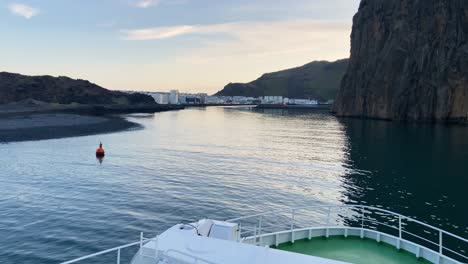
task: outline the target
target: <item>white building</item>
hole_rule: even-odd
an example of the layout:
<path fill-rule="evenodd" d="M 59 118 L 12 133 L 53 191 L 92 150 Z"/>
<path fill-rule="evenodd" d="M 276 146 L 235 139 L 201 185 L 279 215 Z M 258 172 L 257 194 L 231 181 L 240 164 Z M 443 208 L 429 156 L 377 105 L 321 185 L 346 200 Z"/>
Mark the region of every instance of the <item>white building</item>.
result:
<path fill-rule="evenodd" d="M 156 103 L 161 104 L 168 104 L 169 102 L 169 93 L 148 93 L 155 99 Z"/>
<path fill-rule="evenodd" d="M 208 95 L 205 93 L 199 93 L 198 95 L 200 100 L 200 104 L 205 104 L 207 103 L 207 99 Z"/>
<path fill-rule="evenodd" d="M 223 96 L 207 96 L 205 103 L 208 104 L 225 104 L 228 100 L 230 98 Z"/>
<path fill-rule="evenodd" d="M 172 90 L 170 91 L 169 102 L 171 104 L 178 104 L 179 102 L 179 91 L 177 90 Z"/>
<path fill-rule="evenodd" d="M 283 102 L 283 97 L 281 96 L 264 96 L 262 102 L 262 103 L 267 104 L 282 104 Z"/>

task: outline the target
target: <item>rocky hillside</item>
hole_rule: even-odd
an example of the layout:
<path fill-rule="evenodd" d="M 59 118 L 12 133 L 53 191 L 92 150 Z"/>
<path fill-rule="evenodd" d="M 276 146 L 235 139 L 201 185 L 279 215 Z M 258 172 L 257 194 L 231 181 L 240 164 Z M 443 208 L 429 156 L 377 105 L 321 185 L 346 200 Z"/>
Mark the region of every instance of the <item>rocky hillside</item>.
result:
<path fill-rule="evenodd" d="M 87 105 L 129 105 L 146 104 L 151 105 L 156 104 L 154 100 L 151 96 L 136 93 L 130 94 L 119 92 L 111 91 L 85 80 L 76 80 L 66 77 L 38 76 L 26 76 L 14 73 L 0 72 L 0 104 L 18 102 L 31 99 L 48 103 L 69 104 L 75 103 Z"/>
<path fill-rule="evenodd" d="M 332 110 L 339 116 L 352 116 L 400 120 L 419 120 L 423 121 L 446 120 L 459 120 L 466 121 L 468 117 L 468 0 L 426 0 L 422 1 L 404 0 L 393 1 L 385 0 L 362 0 L 358 12 L 354 17 L 351 41 L 351 56 L 348 69 Z"/>
<path fill-rule="evenodd" d="M 215 95 L 221 96 L 250 96 L 255 97 L 273 95 L 282 96 L 290 98 L 306 98 L 317 99 L 322 101 L 334 99 L 339 88 L 341 80 L 347 68 L 348 60 L 344 59 L 333 62 L 321 61 L 313 62 L 300 67 L 295 68 L 272 73 L 268 73 L 263 75 L 258 79 L 249 83 L 230 83 L 222 90 Z"/>

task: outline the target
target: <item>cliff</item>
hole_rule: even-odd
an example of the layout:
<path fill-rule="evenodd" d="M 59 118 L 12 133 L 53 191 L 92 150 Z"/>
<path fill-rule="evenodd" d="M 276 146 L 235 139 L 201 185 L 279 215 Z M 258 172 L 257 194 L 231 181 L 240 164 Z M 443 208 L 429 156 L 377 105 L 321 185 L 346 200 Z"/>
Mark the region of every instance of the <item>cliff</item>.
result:
<path fill-rule="evenodd" d="M 349 65 L 333 108 L 333 112 L 340 116 L 351 116 L 400 120 L 434 121 L 439 120 L 459 120 L 466 121 L 468 117 L 468 0 L 426 0 L 422 1 L 406 0 L 362 0 L 358 13 L 354 16 L 351 40 L 351 55 Z"/>
<path fill-rule="evenodd" d="M 127 106 L 143 104 L 146 105 L 157 105 L 152 97 L 147 95 L 135 93 L 129 94 L 121 92 L 111 91 L 85 80 L 76 80 L 66 77 L 38 76 L 28 76 L 12 73 L 0 72 L 0 104 L 4 104 L 29 100 L 35 100 L 48 103 L 63 104 L 70 104 L 74 103 L 86 105 L 118 105 Z"/>
<path fill-rule="evenodd" d="M 347 68 L 348 60 L 344 59 L 333 62 L 321 61 L 312 62 L 303 66 L 272 73 L 268 73 L 263 75 L 258 79 L 249 83 L 231 83 L 226 86 L 215 95 L 222 96 L 243 96 L 256 97 L 273 95 L 278 96 L 282 96 L 290 98 L 306 98 L 317 99 L 323 101 L 334 99 L 340 86 L 340 82 Z"/>

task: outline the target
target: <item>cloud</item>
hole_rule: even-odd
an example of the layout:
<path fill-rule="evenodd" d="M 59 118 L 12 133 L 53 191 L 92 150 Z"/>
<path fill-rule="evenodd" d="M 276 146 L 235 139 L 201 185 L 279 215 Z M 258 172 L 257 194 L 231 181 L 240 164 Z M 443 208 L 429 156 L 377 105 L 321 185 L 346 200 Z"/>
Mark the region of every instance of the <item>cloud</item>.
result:
<path fill-rule="evenodd" d="M 138 0 L 135 4 L 136 7 L 143 8 L 148 8 L 148 7 L 157 5 L 162 1 L 158 0 Z"/>
<path fill-rule="evenodd" d="M 158 6 L 162 4 L 167 5 L 178 5 L 185 4 L 190 0 L 134 0 L 133 3 L 134 6 L 140 8 L 148 8 L 154 6 Z"/>
<path fill-rule="evenodd" d="M 193 92 L 200 90 L 214 92 L 230 82 L 246 82 L 256 79 L 264 73 L 300 66 L 315 60 L 326 60 L 330 61 L 350 57 L 350 37 L 352 26 L 352 18 L 361 0 L 298 0 L 288 1 L 266 0 L 233 1 L 213 0 L 214 5 L 204 5 L 208 1 L 176 0 L 159 0 L 157 4 L 140 11 L 158 9 L 165 14 L 161 18 L 173 11 L 179 19 L 153 20 L 153 24 L 147 19 L 138 26 L 117 26 L 119 37 L 137 56 L 133 56 L 134 60 L 138 60 L 138 66 L 133 65 L 126 66 L 126 72 L 134 72 L 135 77 L 131 81 L 122 77 L 117 83 L 117 87 L 144 87 L 148 90 L 173 88 Z M 138 0 L 120 0 L 130 2 L 133 8 Z M 187 8 L 178 8 L 173 5 L 188 4 Z M 206 14 L 213 14 L 206 19 Z"/>
<path fill-rule="evenodd" d="M 238 40 L 253 41 L 261 40 L 261 38 L 273 39 L 287 35 L 291 35 L 295 37 L 307 36 L 313 34 L 317 35 L 325 31 L 330 31 L 331 35 L 336 31 L 345 32 L 349 32 L 351 25 L 348 23 L 325 22 L 305 20 L 293 21 L 265 22 L 249 22 L 227 23 L 200 25 L 181 25 L 166 27 L 158 27 L 128 30 L 122 30 L 124 40 L 161 40 L 189 34 L 195 34 L 206 35 L 219 33 L 229 35 L 238 39 Z M 277 39 L 281 42 L 283 40 Z"/>
<path fill-rule="evenodd" d="M 231 61 L 241 59 L 254 61 L 275 58 L 282 58 L 293 61 L 311 57 L 328 60 L 343 58 L 349 56 L 349 38 L 351 30 L 351 23 L 342 23 L 307 20 L 287 20 L 274 22 L 250 22 L 206 25 L 193 27 L 187 32 L 178 34 L 179 36 L 185 34 L 199 34 L 203 36 L 201 46 L 191 51 L 185 59 L 189 59 L 191 63 L 200 64 L 211 64 L 217 61 Z M 228 37 L 219 38 L 220 34 Z"/>
<path fill-rule="evenodd" d="M 11 12 L 16 15 L 22 16 L 28 19 L 29 19 L 35 16 L 39 13 L 39 10 L 30 6 L 22 4 L 20 4 L 14 3 L 16 4 L 12 4 L 9 6 L 10 12 Z"/>
<path fill-rule="evenodd" d="M 167 27 L 149 28 L 145 29 L 129 30 L 125 30 L 123 31 L 125 35 L 123 39 L 132 40 L 146 40 L 165 39 L 174 37 L 185 34 L 192 33 L 198 30 L 197 26 L 182 25 L 182 26 Z"/>
<path fill-rule="evenodd" d="M 123 39 L 128 40 L 160 40 L 172 38 L 183 35 L 192 34 L 196 33 L 199 34 L 203 34 L 222 33 L 234 35 L 239 35 L 240 31 L 251 26 L 259 26 L 258 22 L 257 24 L 244 23 L 221 23 L 219 24 L 197 25 L 180 25 L 168 27 L 159 27 L 149 28 L 130 30 L 121 30 L 124 34 Z"/>
<path fill-rule="evenodd" d="M 164 60 L 147 57 L 148 65 L 144 66 L 146 75 L 151 76 L 156 72 L 162 77 L 157 82 L 160 87 L 173 87 L 181 90 L 188 85 L 186 79 L 190 80 L 189 86 L 196 87 L 204 87 L 213 93 L 229 81 L 244 82 L 250 81 L 265 73 L 298 66 L 316 60 L 334 60 L 349 57 L 350 45 L 351 22 L 340 22 L 309 20 L 283 20 L 281 21 L 258 21 L 231 23 L 182 25 L 167 27 L 156 27 L 122 31 L 122 38 L 138 47 L 140 42 L 151 41 L 157 42 L 162 47 L 168 45 Z M 187 78 L 174 78 L 175 73 L 182 74 Z M 190 35 L 194 37 L 183 38 Z"/>

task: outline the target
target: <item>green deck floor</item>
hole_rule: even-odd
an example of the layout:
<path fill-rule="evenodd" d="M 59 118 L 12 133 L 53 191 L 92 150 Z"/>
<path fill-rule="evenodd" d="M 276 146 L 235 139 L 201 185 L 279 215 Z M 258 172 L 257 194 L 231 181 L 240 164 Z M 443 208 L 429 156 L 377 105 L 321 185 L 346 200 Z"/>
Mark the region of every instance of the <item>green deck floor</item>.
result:
<path fill-rule="evenodd" d="M 278 246 L 277 248 L 282 250 L 310 255 L 331 259 L 358 264 L 399 264 L 403 263 L 412 264 L 420 264 L 431 263 L 423 259 L 417 259 L 415 255 L 402 250 L 398 250 L 393 246 L 383 243 L 379 243 L 373 240 L 367 239 L 363 239 L 352 237 L 345 238 L 340 236 L 341 237 L 319 238 L 314 238 L 310 240 L 299 240 L 294 243 L 285 243 Z"/>

